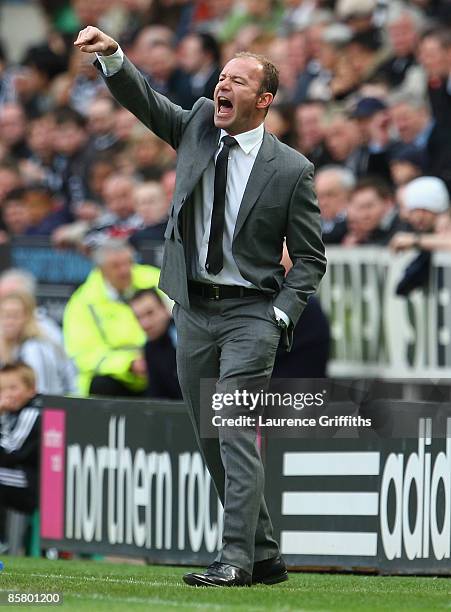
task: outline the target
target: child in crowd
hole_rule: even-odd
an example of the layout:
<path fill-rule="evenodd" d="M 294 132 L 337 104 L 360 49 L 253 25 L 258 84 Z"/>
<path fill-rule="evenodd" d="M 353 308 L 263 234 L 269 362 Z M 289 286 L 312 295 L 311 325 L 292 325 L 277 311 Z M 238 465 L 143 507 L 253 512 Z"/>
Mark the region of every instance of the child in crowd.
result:
<path fill-rule="evenodd" d="M 40 434 L 40 411 L 41 405 L 40 398 L 36 393 L 36 378 L 33 370 L 22 361 L 0 367 L 0 509 L 3 513 L 5 509 L 10 508 L 27 513 L 33 512 L 38 505 L 39 442 Z"/>

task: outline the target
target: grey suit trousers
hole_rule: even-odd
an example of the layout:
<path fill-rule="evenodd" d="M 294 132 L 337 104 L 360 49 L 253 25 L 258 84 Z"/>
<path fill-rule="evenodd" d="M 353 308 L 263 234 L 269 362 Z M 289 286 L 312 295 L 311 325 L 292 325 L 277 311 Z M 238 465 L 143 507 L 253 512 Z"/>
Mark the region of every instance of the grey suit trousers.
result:
<path fill-rule="evenodd" d="M 201 406 L 200 380 L 205 379 L 217 379 L 215 392 L 232 392 L 236 389 L 266 390 L 271 376 L 281 331 L 275 320 L 271 298 L 263 295 L 257 296 L 210 301 L 204 298 L 191 296 L 189 310 L 175 303 L 174 314 L 177 330 L 177 369 L 183 396 L 188 408 L 198 443 L 224 509 L 223 546 L 216 560 L 237 566 L 252 574 L 252 563 L 276 556 L 280 552 L 272 534 L 273 529 L 264 498 L 264 471 L 259 451 L 256 445 L 256 429 L 218 427 L 218 438 L 201 437 L 201 409 L 206 410 L 207 406 Z M 227 408 L 227 414 L 232 416 L 243 411 L 233 407 Z"/>

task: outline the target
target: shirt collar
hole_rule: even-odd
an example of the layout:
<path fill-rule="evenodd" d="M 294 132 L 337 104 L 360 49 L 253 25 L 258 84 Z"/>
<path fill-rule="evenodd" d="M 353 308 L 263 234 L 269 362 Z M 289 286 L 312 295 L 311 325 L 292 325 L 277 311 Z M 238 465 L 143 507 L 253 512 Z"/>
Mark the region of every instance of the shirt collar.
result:
<path fill-rule="evenodd" d="M 246 132 L 244 132 L 235 136 L 234 137 L 245 154 L 249 154 L 253 148 L 262 142 L 264 134 L 264 124 L 262 123 L 256 128 Z M 228 135 L 226 131 L 221 129 L 220 138 L 221 140 L 224 136 Z"/>

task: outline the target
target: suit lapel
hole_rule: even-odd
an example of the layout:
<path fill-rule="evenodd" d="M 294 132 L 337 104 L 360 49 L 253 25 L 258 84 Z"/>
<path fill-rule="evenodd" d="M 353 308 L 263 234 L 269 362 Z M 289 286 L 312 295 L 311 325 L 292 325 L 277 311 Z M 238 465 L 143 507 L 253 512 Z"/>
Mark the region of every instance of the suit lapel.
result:
<path fill-rule="evenodd" d="M 235 240 L 237 235 L 258 198 L 273 175 L 276 170 L 275 157 L 275 141 L 265 130 L 263 141 L 260 149 L 253 166 L 240 206 L 234 232 L 233 240 Z"/>

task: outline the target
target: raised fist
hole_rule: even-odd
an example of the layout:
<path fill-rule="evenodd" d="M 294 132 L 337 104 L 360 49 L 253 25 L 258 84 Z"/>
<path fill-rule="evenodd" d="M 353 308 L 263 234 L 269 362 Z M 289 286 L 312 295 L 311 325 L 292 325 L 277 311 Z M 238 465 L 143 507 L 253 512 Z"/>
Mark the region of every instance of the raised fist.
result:
<path fill-rule="evenodd" d="M 112 38 L 96 27 L 92 26 L 88 26 L 80 31 L 77 38 L 74 42 L 74 46 L 78 47 L 82 51 L 88 53 L 98 53 L 101 55 L 110 55 L 116 51 L 118 47 L 118 43 Z"/>

